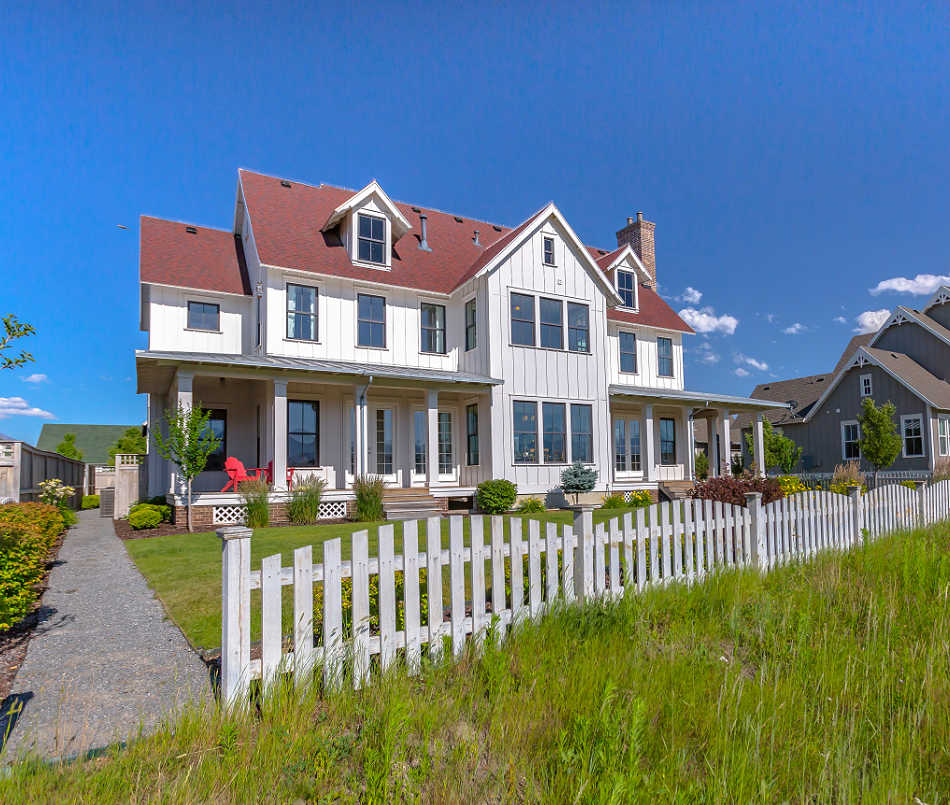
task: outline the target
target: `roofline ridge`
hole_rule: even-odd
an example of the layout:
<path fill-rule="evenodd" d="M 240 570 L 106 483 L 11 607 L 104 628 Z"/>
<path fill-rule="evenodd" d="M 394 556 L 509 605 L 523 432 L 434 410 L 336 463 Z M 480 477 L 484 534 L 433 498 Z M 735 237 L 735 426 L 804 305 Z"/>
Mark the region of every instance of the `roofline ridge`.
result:
<path fill-rule="evenodd" d="M 146 218 L 167 223 L 172 223 L 220 232 L 224 232 L 234 235 L 233 231 L 229 228 L 224 228 L 200 224 L 192 221 L 163 217 L 144 213 L 140 213 L 140 221 Z"/>

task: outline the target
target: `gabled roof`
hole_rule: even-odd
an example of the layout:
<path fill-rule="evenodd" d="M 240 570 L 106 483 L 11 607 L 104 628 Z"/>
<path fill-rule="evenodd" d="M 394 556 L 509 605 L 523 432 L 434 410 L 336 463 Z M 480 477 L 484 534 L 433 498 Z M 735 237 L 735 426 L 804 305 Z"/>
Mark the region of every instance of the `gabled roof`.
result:
<path fill-rule="evenodd" d="M 936 320 L 929 316 L 916 310 L 902 306 L 898 306 L 887 321 L 873 336 L 868 343 L 872 347 L 889 327 L 912 322 L 922 327 L 950 346 L 950 331 Z"/>
<path fill-rule="evenodd" d="M 756 398 L 788 403 L 789 409 L 768 412 L 764 415 L 774 425 L 779 426 L 801 422 L 812 406 L 821 396 L 833 376 L 827 373 L 776 381 L 771 381 L 757 385 L 750 396 Z M 752 416 L 740 414 L 737 418 L 735 425 L 740 429 L 751 426 Z"/>
<path fill-rule="evenodd" d="M 56 448 L 63 440 L 65 434 L 72 433 L 76 436 L 75 445 L 83 454 L 82 462 L 89 464 L 108 464 L 109 458 L 108 451 L 130 427 L 141 427 L 137 425 L 97 425 L 56 423 L 43 425 L 36 445 L 38 449 L 56 453 Z"/>
<path fill-rule="evenodd" d="M 607 320 L 625 323 L 642 325 L 691 334 L 695 332 L 656 292 L 654 288 L 641 283 L 638 290 L 639 307 L 637 312 L 613 308 L 607 310 Z"/>
<path fill-rule="evenodd" d="M 362 205 L 366 200 L 375 195 L 382 203 L 390 217 L 393 233 L 393 240 L 397 241 L 411 229 L 412 225 L 374 179 L 371 183 L 339 205 L 332 213 L 322 228 L 325 233 L 338 225 L 342 218 L 354 209 Z"/>
<path fill-rule="evenodd" d="M 950 302 L 950 286 L 942 285 L 934 293 L 921 308 L 921 312 L 925 313 L 932 307 Z"/>
<path fill-rule="evenodd" d="M 639 257 L 629 244 L 624 245 L 606 254 L 600 254 L 601 250 L 588 247 L 588 250 L 604 273 L 608 273 L 626 260 L 631 260 L 636 270 L 640 272 L 640 282 L 649 282 L 652 278 L 643 265 Z"/>
<path fill-rule="evenodd" d="M 831 377 L 837 375 L 841 368 L 852 356 L 859 347 L 869 345 L 877 333 L 872 332 L 856 335 L 851 338 L 849 342 L 843 351 L 831 373 Z"/>

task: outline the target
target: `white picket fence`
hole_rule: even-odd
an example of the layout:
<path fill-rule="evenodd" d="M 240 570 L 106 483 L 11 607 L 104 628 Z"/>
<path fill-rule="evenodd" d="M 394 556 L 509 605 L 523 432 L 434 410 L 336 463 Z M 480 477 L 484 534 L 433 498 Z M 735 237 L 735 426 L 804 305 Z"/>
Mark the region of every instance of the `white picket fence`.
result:
<path fill-rule="evenodd" d="M 592 507 L 577 507 L 572 528 L 533 520 L 509 519 L 507 541 L 502 517 L 469 516 L 470 541 L 465 546 L 463 517 L 449 517 L 449 549 L 442 548 L 442 518 L 403 522 L 403 553 L 395 553 L 394 525 L 378 526 L 378 556 L 369 557 L 369 531 L 351 534 L 351 560 L 343 561 L 340 537 L 322 543 L 323 563 L 314 565 L 312 545 L 295 549 L 293 567 L 282 568 L 280 554 L 264 558 L 259 571 L 250 570 L 251 529 L 238 526 L 217 530 L 223 542 L 221 697 L 229 705 L 244 699 L 254 678 L 269 684 L 283 674 L 293 673 L 297 682 L 306 683 L 319 666 L 328 687 L 341 685 L 347 667 L 357 688 L 369 681 L 375 656 L 382 671 L 402 656 L 408 673 L 417 673 L 424 649 L 433 660 L 441 659 L 445 641 L 454 657 L 463 653 L 467 639 L 479 640 L 494 620 L 501 635 L 522 619 L 540 617 L 551 603 L 616 597 L 653 585 L 694 581 L 720 569 L 752 565 L 765 570 L 793 559 L 806 560 L 822 550 L 843 549 L 892 531 L 945 519 L 950 515 L 950 480 L 928 487 L 883 486 L 862 496 L 855 487 L 850 496 L 821 491 L 799 493 L 763 506 L 759 493 L 748 494 L 746 507 L 700 500 L 654 505 L 592 527 Z M 251 660 L 251 593 L 261 589 L 261 657 Z M 282 633 L 282 589 L 293 587 L 293 635 Z M 314 585 L 322 585 L 322 642 L 314 644 Z M 424 569 L 429 618 L 423 621 L 420 571 Z M 371 627 L 371 581 L 375 576 L 377 626 Z M 443 607 L 444 568 L 448 568 L 448 607 Z M 349 608 L 344 608 L 344 579 L 351 579 Z M 397 600 L 397 572 L 402 574 L 402 595 Z M 418 550 L 424 524 L 426 551 Z"/>

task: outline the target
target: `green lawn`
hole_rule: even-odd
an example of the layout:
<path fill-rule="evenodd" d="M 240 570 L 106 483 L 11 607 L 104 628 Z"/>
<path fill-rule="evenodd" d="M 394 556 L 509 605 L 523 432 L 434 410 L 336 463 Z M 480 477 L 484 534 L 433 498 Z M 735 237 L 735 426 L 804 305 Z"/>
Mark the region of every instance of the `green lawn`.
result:
<path fill-rule="evenodd" d="M 213 532 L 206 532 L 132 540 L 125 543 L 131 557 L 161 599 L 170 615 L 193 645 L 202 648 L 217 648 L 221 642 L 221 543 Z M 337 525 L 290 527 L 256 529 L 252 538 L 252 569 L 259 569 L 262 557 L 281 553 L 283 566 L 292 566 L 294 549 L 309 544 L 314 546 L 314 562 L 322 562 L 322 552 L 319 547 L 325 540 L 347 536 L 356 531 L 367 529 L 370 533 L 370 554 L 376 556 L 376 534 L 379 523 L 346 523 Z M 539 515 L 531 515 L 531 519 L 562 524 L 572 523 L 573 514 L 567 511 L 555 511 Z M 260 638 L 259 592 L 252 594 L 252 640 Z M 599 509 L 594 512 L 595 524 L 636 509 Z M 289 634 L 292 617 L 290 588 L 284 588 L 284 620 Z M 396 551 L 401 552 L 401 522 L 395 524 Z M 448 547 L 448 520 L 442 519 L 443 546 Z M 350 542 L 343 539 L 343 559 L 350 559 Z M 419 534 L 420 550 L 425 550 L 425 534 Z M 468 521 L 466 517 L 465 540 L 468 545 Z M 486 543 L 489 537 L 487 517 L 485 519 Z"/>
<path fill-rule="evenodd" d="M 1 802 L 293 802 L 800 802 L 947 803 L 950 783 L 950 526 L 936 528 L 892 536 L 846 554 L 829 552 L 806 564 L 793 564 L 763 576 L 752 570 L 719 573 L 689 587 L 676 584 L 608 604 L 568 608 L 522 628 L 505 643 L 408 678 L 401 666 L 360 692 L 345 689 L 325 697 L 316 684 L 297 692 L 278 690 L 254 708 L 230 716 L 216 710 L 192 713 L 156 733 L 97 759 L 63 766 L 21 763 L 0 779 Z"/>

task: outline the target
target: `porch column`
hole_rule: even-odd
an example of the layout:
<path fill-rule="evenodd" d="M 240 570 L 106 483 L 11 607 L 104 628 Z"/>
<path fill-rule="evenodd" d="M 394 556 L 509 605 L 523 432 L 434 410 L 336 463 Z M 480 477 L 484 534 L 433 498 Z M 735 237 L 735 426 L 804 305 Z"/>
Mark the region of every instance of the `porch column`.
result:
<path fill-rule="evenodd" d="M 763 476 L 766 476 L 764 441 L 764 435 L 763 414 L 759 413 L 755 417 L 753 423 L 753 459 L 757 472 Z"/>
<path fill-rule="evenodd" d="M 193 400 L 193 374 L 185 372 L 178 371 L 176 375 L 176 393 L 175 404 L 176 408 L 191 409 Z M 170 468 L 170 491 L 179 495 L 187 495 L 187 482 L 179 476 L 176 466 L 170 462 L 167 463 Z"/>
<path fill-rule="evenodd" d="M 274 385 L 273 447 L 273 490 L 286 490 L 287 458 L 287 431 L 288 427 L 287 410 L 287 381 L 275 380 Z"/>
<path fill-rule="evenodd" d="M 724 408 L 720 413 L 718 421 L 720 442 L 720 450 L 721 474 L 725 476 L 731 475 L 731 423 L 730 412 Z"/>
<path fill-rule="evenodd" d="M 355 444 L 354 452 L 355 456 L 355 476 L 368 475 L 368 438 L 367 395 L 368 385 L 355 386 L 354 416 Z"/>
<path fill-rule="evenodd" d="M 686 432 L 687 450 L 686 473 L 686 480 L 695 481 L 695 444 L 694 421 L 693 409 L 688 409 L 686 413 Z"/>
<path fill-rule="evenodd" d="M 656 481 L 656 467 L 654 443 L 654 423 L 653 408 L 652 404 L 644 405 L 643 449 L 644 453 L 643 457 L 644 461 L 643 464 L 644 480 L 648 482 Z"/>
<path fill-rule="evenodd" d="M 161 431 L 164 411 L 164 397 L 150 392 L 148 398 L 148 441 L 147 445 L 148 489 L 148 496 L 153 497 L 164 494 L 169 490 L 165 486 L 165 461 L 159 453 L 155 439 L 155 434 Z M 95 474 L 93 469 L 91 479 L 94 487 Z M 92 465 L 86 465 L 87 470 L 90 470 Z"/>
<path fill-rule="evenodd" d="M 438 391 L 431 390 L 426 393 L 427 409 L 427 483 L 428 487 L 438 486 L 439 466 L 438 437 Z"/>

